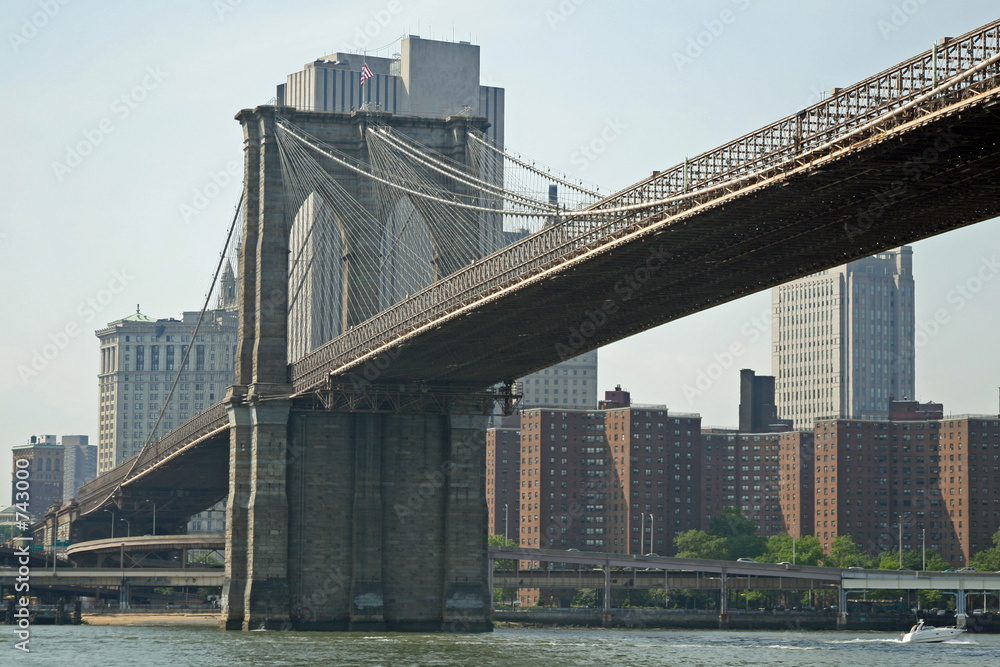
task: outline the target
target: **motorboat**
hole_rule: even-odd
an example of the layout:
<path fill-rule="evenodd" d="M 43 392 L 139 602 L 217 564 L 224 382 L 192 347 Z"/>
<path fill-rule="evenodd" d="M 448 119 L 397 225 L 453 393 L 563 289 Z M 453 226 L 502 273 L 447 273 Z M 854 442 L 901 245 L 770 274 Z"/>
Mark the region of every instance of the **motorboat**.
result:
<path fill-rule="evenodd" d="M 937 627 L 926 625 L 922 619 L 906 633 L 901 633 L 903 643 L 936 643 L 946 641 L 952 639 L 965 632 L 965 628 L 949 627 Z"/>

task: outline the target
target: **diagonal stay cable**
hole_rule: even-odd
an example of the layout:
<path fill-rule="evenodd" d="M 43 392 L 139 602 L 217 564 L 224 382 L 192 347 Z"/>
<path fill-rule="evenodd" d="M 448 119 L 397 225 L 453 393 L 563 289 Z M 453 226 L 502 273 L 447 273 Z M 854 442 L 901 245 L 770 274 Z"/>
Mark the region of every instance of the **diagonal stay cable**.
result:
<path fill-rule="evenodd" d="M 99 505 L 104 504 L 120 491 L 122 485 L 129 479 L 143 455 L 147 450 L 161 422 L 187 362 L 193 345 L 188 345 L 183 358 L 179 365 L 177 374 L 157 418 L 156 422 L 139 453 L 132 458 L 132 463 L 128 470 L 115 487 Z M 218 263 L 192 336 L 193 342 L 196 338 L 224 264 L 226 260 L 227 251 L 240 215 L 244 198 L 242 191 L 222 249 Z"/>

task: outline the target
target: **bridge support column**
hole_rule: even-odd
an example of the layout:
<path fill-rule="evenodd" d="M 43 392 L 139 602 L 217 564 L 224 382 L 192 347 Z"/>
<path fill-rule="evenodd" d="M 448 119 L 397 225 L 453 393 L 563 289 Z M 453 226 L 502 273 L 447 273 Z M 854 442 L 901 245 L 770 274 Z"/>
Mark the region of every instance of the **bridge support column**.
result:
<path fill-rule="evenodd" d="M 727 574 L 723 571 L 720 576 L 720 604 L 719 608 L 720 612 L 719 617 L 719 629 L 724 630 L 729 629 L 728 602 Z"/>
<path fill-rule="evenodd" d="M 965 628 L 967 619 L 967 594 L 965 590 L 960 589 L 956 591 L 956 627 L 961 628 Z"/>
<path fill-rule="evenodd" d="M 847 591 L 841 586 L 839 593 L 839 601 L 837 621 L 837 630 L 843 630 L 847 629 Z"/>
<path fill-rule="evenodd" d="M 227 630 L 242 630 L 245 613 L 247 542 L 247 513 L 249 504 L 251 435 L 250 408 L 242 404 L 246 391 L 245 387 L 229 387 L 227 399 L 230 424 L 229 487 L 226 510 L 226 573 L 225 582 L 222 590 L 220 628 Z"/>
<path fill-rule="evenodd" d="M 606 563 L 604 567 L 604 579 L 603 600 L 602 627 L 610 627 L 612 619 L 611 608 L 611 566 Z"/>
<path fill-rule="evenodd" d="M 485 417 L 465 415 L 457 410 L 455 414 L 423 414 L 297 411 L 291 412 L 288 474 L 289 580 L 292 626 L 298 629 L 479 632 L 491 630 L 485 498 Z"/>
<path fill-rule="evenodd" d="M 362 413 L 354 416 L 355 462 L 354 466 L 353 535 L 351 595 L 350 624 L 352 630 L 381 630 L 385 626 L 382 575 L 383 566 L 382 537 L 384 533 L 382 495 L 380 491 L 382 470 L 382 420 L 374 413 Z"/>
<path fill-rule="evenodd" d="M 249 498 L 247 512 L 246 586 L 244 596 L 244 612 L 243 629 L 287 629 L 291 627 L 289 621 L 288 560 L 289 551 L 288 532 L 288 507 L 286 494 L 288 421 L 291 404 L 289 400 L 277 398 L 250 402 L 251 437 Z M 287 386 L 284 391 L 268 392 L 262 395 L 287 394 Z"/>

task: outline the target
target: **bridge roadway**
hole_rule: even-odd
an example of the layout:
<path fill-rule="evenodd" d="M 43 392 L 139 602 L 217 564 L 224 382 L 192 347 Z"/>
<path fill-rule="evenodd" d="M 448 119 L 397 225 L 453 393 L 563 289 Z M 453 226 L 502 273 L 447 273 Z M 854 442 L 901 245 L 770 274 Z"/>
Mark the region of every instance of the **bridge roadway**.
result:
<path fill-rule="evenodd" d="M 400 404 L 407 391 L 445 390 L 461 393 L 517 378 L 566 358 L 699 311 L 861 257 L 1000 215 L 1000 20 L 923 53 L 848 88 L 836 90 L 830 98 L 647 179 L 598 204 L 583 217 L 569 217 L 455 273 L 350 330 L 289 367 L 289 377 L 301 407 L 340 406 L 363 410 Z M 220 403 L 124 463 L 80 488 L 80 514 L 91 515 L 112 501 L 121 506 L 154 490 L 173 495 L 176 511 L 197 511 L 196 504 L 226 494 L 227 413 Z M 298 112 L 282 109 L 293 122 Z"/>
<path fill-rule="evenodd" d="M 720 590 L 720 628 L 728 615 L 728 590 L 780 590 L 837 589 L 839 594 L 838 628 L 846 624 L 847 595 L 848 591 L 885 590 L 936 590 L 954 595 L 956 602 L 956 621 L 961 628 L 965 625 L 968 595 L 988 591 L 1000 591 L 1000 573 L 963 571 L 953 572 L 868 570 L 678 558 L 590 552 L 574 552 L 506 547 L 490 547 L 489 552 L 490 563 L 490 587 L 533 588 L 602 588 L 604 592 L 604 611 L 606 620 L 610 613 L 610 591 L 615 588 L 651 588 Z M 494 570 L 491 564 L 498 559 L 538 562 L 542 567 L 516 571 Z M 549 563 L 576 565 L 578 570 L 549 570 Z M 601 571 L 580 569 L 585 565 L 600 566 Z"/>
<path fill-rule="evenodd" d="M 90 587 L 105 586 L 118 586 L 124 583 L 134 586 L 187 586 L 210 587 L 223 586 L 225 574 L 221 568 L 192 569 L 178 568 L 123 568 L 50 568 L 48 569 L 32 569 L 29 579 L 30 586 L 37 589 L 42 586 Z M 0 585 L 13 586 L 17 580 L 18 573 L 16 568 L 0 568 Z"/>

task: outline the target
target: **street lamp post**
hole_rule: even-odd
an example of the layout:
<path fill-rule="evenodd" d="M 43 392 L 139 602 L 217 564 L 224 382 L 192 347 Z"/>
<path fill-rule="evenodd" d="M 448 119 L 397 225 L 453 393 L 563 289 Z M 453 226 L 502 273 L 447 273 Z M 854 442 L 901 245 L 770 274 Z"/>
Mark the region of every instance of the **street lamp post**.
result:
<path fill-rule="evenodd" d="M 922 571 L 926 571 L 926 529 L 922 529 Z"/>
<path fill-rule="evenodd" d="M 506 503 L 504 504 L 505 520 L 505 546 L 508 539 L 508 527 L 509 521 L 508 508 L 508 504 Z"/>
<path fill-rule="evenodd" d="M 127 537 L 130 537 L 130 521 L 124 518 L 119 519 L 127 523 Z"/>
<path fill-rule="evenodd" d="M 793 557 L 792 564 L 795 565 L 796 563 L 796 539 L 793 535 L 792 538 L 792 559 Z"/>
<path fill-rule="evenodd" d="M 899 538 L 898 542 L 899 564 L 899 569 L 902 570 L 903 569 L 902 544 L 902 519 L 900 515 L 897 515 L 898 528 Z"/>
<path fill-rule="evenodd" d="M 654 516 L 651 511 L 649 514 L 650 522 L 650 538 L 648 547 L 649 553 L 653 553 L 653 549 L 652 544 L 653 546 L 654 528 Z"/>
<path fill-rule="evenodd" d="M 114 531 L 115 519 L 114 512 L 110 510 L 106 509 L 102 510 L 111 514 L 111 534 L 110 536 L 113 540 L 114 536 Z"/>

